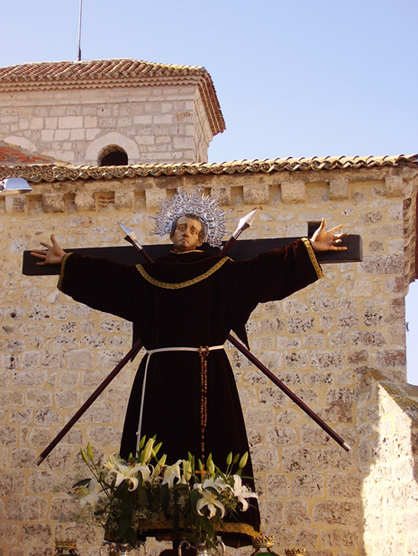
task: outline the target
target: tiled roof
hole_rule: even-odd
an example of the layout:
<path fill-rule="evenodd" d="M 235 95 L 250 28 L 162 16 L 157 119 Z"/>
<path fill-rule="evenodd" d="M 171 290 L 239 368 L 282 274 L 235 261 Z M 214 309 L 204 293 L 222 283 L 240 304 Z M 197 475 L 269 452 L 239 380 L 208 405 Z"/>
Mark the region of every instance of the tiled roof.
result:
<path fill-rule="evenodd" d="M 198 87 L 204 103 L 213 134 L 222 133 L 225 129 L 225 124 L 220 106 L 211 76 L 204 67 L 199 67 L 159 64 L 129 59 L 110 60 L 46 62 L 32 63 L 0 68 L 0 91 L 7 92 L 35 90 L 80 89 L 124 87 L 168 86 L 193 85 Z"/>
<path fill-rule="evenodd" d="M 58 163 L 53 158 L 45 155 L 31 153 L 28 151 L 19 147 L 3 141 L 0 141 L 0 165 L 14 166 L 18 165 L 39 164 L 49 164 Z"/>
<path fill-rule="evenodd" d="M 410 166 L 418 169 L 418 155 L 398 155 L 400 156 L 366 157 L 325 157 L 273 159 L 267 160 L 246 160 L 217 163 L 188 163 L 95 167 L 77 166 L 38 165 L 6 167 L 0 165 L 0 179 L 7 177 L 22 177 L 34 183 L 43 181 L 50 182 L 84 179 L 102 179 L 168 176 L 222 174 L 269 173 L 286 171 L 293 172 L 298 171 L 343 170 L 372 168 Z"/>

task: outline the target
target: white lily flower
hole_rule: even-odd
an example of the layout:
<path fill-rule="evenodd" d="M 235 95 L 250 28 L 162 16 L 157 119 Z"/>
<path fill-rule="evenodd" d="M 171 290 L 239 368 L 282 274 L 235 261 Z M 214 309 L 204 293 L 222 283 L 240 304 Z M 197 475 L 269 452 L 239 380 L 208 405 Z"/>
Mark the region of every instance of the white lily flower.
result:
<path fill-rule="evenodd" d="M 111 454 L 108 456 L 108 460 L 103 464 L 103 467 L 109 471 L 116 470 L 118 469 L 118 464 L 116 459 L 113 454 Z"/>
<path fill-rule="evenodd" d="M 213 477 L 209 477 L 205 479 L 202 485 L 203 488 L 206 488 L 211 487 L 215 489 L 219 493 L 226 489 L 231 489 L 231 487 L 227 484 L 225 482 L 219 475 L 216 479 L 213 479 Z"/>
<path fill-rule="evenodd" d="M 147 465 L 141 465 L 138 470 L 142 477 L 142 481 L 145 483 L 150 481 L 149 480 L 151 475 L 151 470 L 149 466 Z"/>
<path fill-rule="evenodd" d="M 96 488 L 97 482 L 96 478 L 92 478 L 87 486 L 79 486 L 74 489 L 71 495 L 79 499 L 81 504 L 84 505 L 88 504 L 93 505 L 97 503 L 99 498 L 97 492 Z"/>
<path fill-rule="evenodd" d="M 239 501 L 242 505 L 242 510 L 247 511 L 249 505 L 246 499 L 249 498 L 257 498 L 257 494 L 249 490 L 246 486 L 242 484 L 242 478 L 238 475 L 233 475 L 234 481 L 233 494 Z"/>
<path fill-rule="evenodd" d="M 110 470 L 108 475 L 109 477 L 116 476 L 115 487 L 118 487 L 123 481 L 127 481 L 132 487 L 128 489 L 131 491 L 135 490 L 138 486 L 139 481 L 135 475 L 142 470 L 144 466 L 138 465 L 125 465 L 117 462 L 117 469 Z"/>
<path fill-rule="evenodd" d="M 181 480 L 181 476 L 180 465 L 182 462 L 182 460 L 178 460 L 175 464 L 166 467 L 164 473 L 163 481 L 162 484 L 167 484 L 170 489 L 174 487 L 174 481 L 176 478 L 179 482 Z"/>
<path fill-rule="evenodd" d="M 221 512 L 221 517 L 224 517 L 225 513 L 225 509 L 224 505 L 220 502 L 214 493 L 208 490 L 202 489 L 198 489 L 202 496 L 197 502 L 196 507 L 197 513 L 202 516 L 204 516 L 201 510 L 206 507 L 209 512 L 209 518 L 215 517 L 218 508 Z"/>

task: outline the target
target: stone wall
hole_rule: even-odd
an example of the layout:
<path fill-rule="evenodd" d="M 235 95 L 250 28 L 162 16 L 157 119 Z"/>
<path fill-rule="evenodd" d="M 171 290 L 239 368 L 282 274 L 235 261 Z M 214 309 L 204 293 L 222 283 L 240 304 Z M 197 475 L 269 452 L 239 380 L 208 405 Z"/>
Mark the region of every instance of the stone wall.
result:
<path fill-rule="evenodd" d="M 127 152 L 129 164 L 143 164 L 206 161 L 209 144 L 213 137 L 197 86 L 124 88 L 60 91 L 35 91 L 7 93 L 0 93 L 0 138 L 23 148 L 46 154 L 60 160 L 79 165 L 96 165 L 100 154 L 106 147 L 114 145 L 121 147 Z"/>
<path fill-rule="evenodd" d="M 411 417 L 404 417 L 402 407 L 391 400 L 391 391 L 378 385 L 385 379 L 397 384 L 406 383 L 404 300 L 409 279 L 404 256 L 414 238 L 404 234 L 404 222 L 413 220 L 416 171 L 407 167 L 335 171 L 281 172 L 265 174 L 231 174 L 65 181 L 33 184 L 34 192 L 27 196 L 0 199 L 2 242 L 0 264 L 0 276 L 4 294 L 0 303 L 1 340 L 0 407 L 1 496 L 0 554 L 6 556 L 52 555 L 55 537 L 75 537 L 83 555 L 98 555 L 99 532 L 70 522 L 74 503 L 64 493 L 83 466 L 78 449 L 89 441 L 100 451 L 108 453 L 118 448 L 128 393 L 137 363 L 129 364 L 39 469 L 33 462 L 43 449 L 130 346 L 130 324 L 78 304 L 56 290 L 56 277 L 21 275 L 22 250 L 33 248 L 54 233 L 65 248 L 123 245 L 117 220 L 134 229 L 141 244 L 158 241 L 148 236 L 159 201 L 180 187 L 204 186 L 206 194 L 219 194 L 225 206 L 233 209 L 227 218 L 232 232 L 239 218 L 259 204 L 263 207 L 245 238 L 307 235 L 308 224 L 326 217 L 329 227 L 343 222 L 346 231 L 363 235 L 364 262 L 324 266 L 325 278 L 285 301 L 260 304 L 247 324 L 253 352 L 346 440 L 353 450 L 344 452 L 229 344 L 227 350 L 234 367 L 252 448 L 264 530 L 276 536 L 276 551 L 297 546 L 306 547 L 308 556 L 410 556 L 417 554 L 412 533 L 406 541 L 405 524 L 417 524 L 415 476 L 408 467 L 412 461 Z M 400 435 L 386 434 L 389 409 Z M 402 497 L 407 521 L 398 520 L 402 513 L 392 509 Z M 388 537 L 405 539 L 390 544 L 378 541 L 383 530 Z M 162 544 L 150 543 L 153 554 Z M 379 483 L 384 472 L 385 486 Z"/>
<path fill-rule="evenodd" d="M 396 384 L 377 370 L 367 370 L 361 376 L 362 390 L 358 405 L 358 422 L 361 438 L 359 445 L 359 460 L 362 478 L 362 489 L 364 524 L 363 544 L 366 553 L 372 556 L 390 556 L 396 554 L 416 555 L 418 551 L 418 513 L 417 509 L 418 491 L 417 477 L 418 419 L 418 386 Z"/>

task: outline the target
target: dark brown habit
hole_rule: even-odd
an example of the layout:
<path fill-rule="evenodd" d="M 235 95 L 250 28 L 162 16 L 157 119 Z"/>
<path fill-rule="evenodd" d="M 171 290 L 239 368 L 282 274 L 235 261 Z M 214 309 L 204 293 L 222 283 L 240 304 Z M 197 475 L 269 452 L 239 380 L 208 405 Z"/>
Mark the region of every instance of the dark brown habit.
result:
<path fill-rule="evenodd" d="M 109 262 L 105 259 L 84 257 L 76 254 L 66 256 L 62 265 L 59 288 L 74 299 L 96 309 L 113 314 L 133 322 L 135 336 L 140 337 L 147 350 L 171 347 L 183 347 L 218 346 L 223 344 L 232 328 L 242 328 L 258 303 L 281 299 L 317 280 L 322 274 L 308 240 L 299 240 L 284 248 L 266 252 L 253 259 L 235 262 L 228 258 L 213 257 L 198 251 L 169 255 L 152 264 L 129 266 Z M 121 454 L 125 458 L 135 451 L 141 399 L 144 398 L 141 435 L 154 436 L 163 443 L 162 451 L 167 454 L 171 464 L 178 459 L 186 459 L 189 452 L 201 458 L 201 367 L 199 353 L 183 351 L 169 351 L 144 356 L 134 382 L 127 410 L 122 439 Z M 210 352 L 207 361 L 207 422 L 204 438 L 206 456 L 211 452 L 214 462 L 223 469 L 229 452 L 242 454 L 249 450 L 244 421 L 233 373 L 225 352 L 221 349 Z M 243 524 L 242 532 L 250 536 L 260 528 L 258 508 L 252 508 L 241 516 L 250 526 Z M 243 474 L 253 476 L 251 458 Z M 148 357 L 148 370 L 144 389 L 144 371 Z"/>

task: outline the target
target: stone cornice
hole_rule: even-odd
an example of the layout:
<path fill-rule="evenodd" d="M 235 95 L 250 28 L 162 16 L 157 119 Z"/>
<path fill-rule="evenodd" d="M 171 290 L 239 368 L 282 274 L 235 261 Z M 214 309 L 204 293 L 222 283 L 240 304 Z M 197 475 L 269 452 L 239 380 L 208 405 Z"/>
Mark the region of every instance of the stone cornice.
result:
<path fill-rule="evenodd" d="M 50 164 L 15 166 L 0 165 L 0 179 L 7 177 L 22 177 L 33 183 L 70 181 L 85 179 L 102 180 L 128 178 L 193 175 L 248 174 L 262 173 L 269 174 L 276 172 L 315 172 L 333 170 L 355 170 L 364 168 L 407 167 L 418 169 L 418 155 L 397 155 L 399 156 L 367 157 L 330 157 L 294 158 L 263 160 L 246 160 L 221 163 L 187 163 L 117 166 L 61 166 Z"/>

